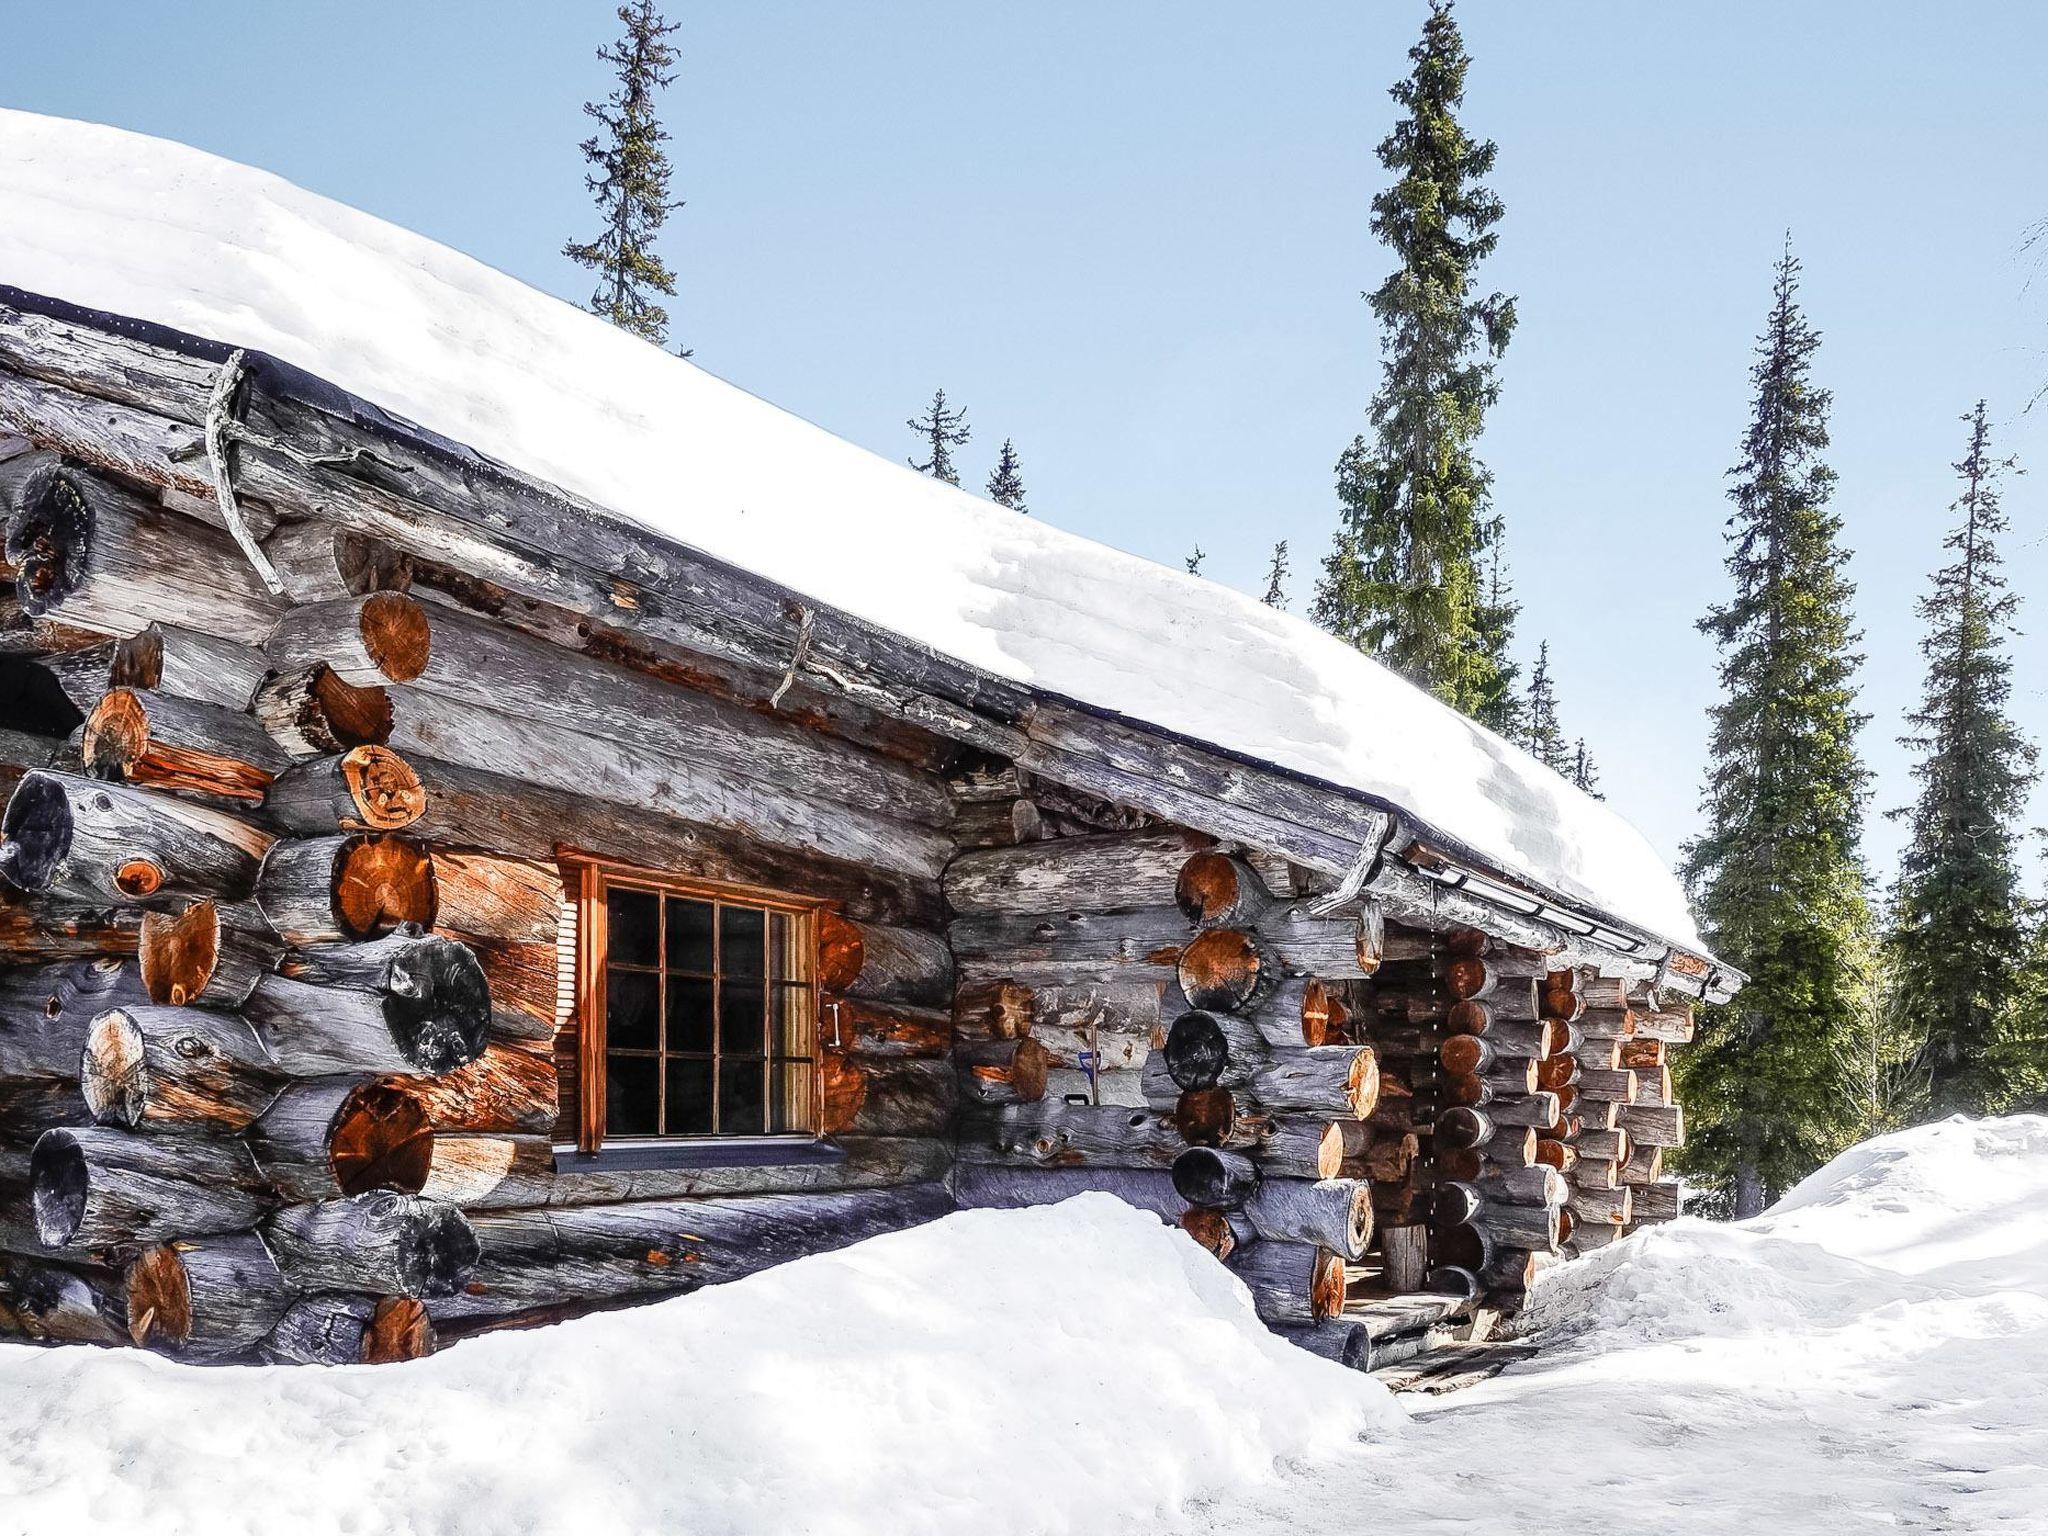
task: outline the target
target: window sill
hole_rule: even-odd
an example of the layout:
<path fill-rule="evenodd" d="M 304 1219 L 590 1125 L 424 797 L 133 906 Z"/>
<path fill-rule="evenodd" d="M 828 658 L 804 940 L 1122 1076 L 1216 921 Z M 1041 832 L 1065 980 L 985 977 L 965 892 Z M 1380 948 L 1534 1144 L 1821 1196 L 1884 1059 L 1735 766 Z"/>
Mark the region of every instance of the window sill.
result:
<path fill-rule="evenodd" d="M 789 1138 L 732 1139 L 728 1140 L 689 1140 L 617 1143 L 593 1153 L 582 1153 L 571 1147 L 558 1147 L 555 1152 L 555 1171 L 560 1173 L 813 1165 L 844 1162 L 845 1151 L 827 1141 Z"/>

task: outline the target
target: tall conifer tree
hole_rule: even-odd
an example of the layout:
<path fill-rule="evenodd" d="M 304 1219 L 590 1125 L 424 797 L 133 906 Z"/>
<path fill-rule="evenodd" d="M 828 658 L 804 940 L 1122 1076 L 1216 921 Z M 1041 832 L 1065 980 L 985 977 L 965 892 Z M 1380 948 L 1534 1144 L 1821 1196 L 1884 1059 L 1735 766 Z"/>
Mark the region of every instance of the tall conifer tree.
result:
<path fill-rule="evenodd" d="M 1262 600 L 1268 607 L 1285 608 L 1287 600 L 1285 586 L 1289 571 L 1288 541 L 1282 540 L 1276 543 L 1273 549 L 1269 566 L 1267 584 Z"/>
<path fill-rule="evenodd" d="M 1411 74 L 1390 90 L 1402 114 L 1377 153 L 1397 180 L 1372 200 L 1372 232 L 1395 253 L 1397 267 L 1368 299 L 1382 327 L 1383 381 L 1368 410 L 1373 435 L 1356 437 L 1337 463 L 1340 527 L 1324 567 L 1313 610 L 1316 621 L 1463 711 L 1476 714 L 1502 695 L 1494 645 L 1481 630 L 1478 577 L 1489 477 L 1472 450 L 1498 389 L 1494 367 L 1514 328 L 1514 302 L 1503 294 L 1476 295 L 1476 270 L 1495 245 L 1503 206 L 1483 181 L 1495 165 L 1496 145 L 1472 139 L 1457 120 L 1470 62 L 1448 0 L 1433 0 L 1420 40 L 1410 52 Z"/>
<path fill-rule="evenodd" d="M 1799 268 L 1788 243 L 1775 272 L 1773 302 L 1751 374 L 1756 398 L 1732 486 L 1727 567 L 1734 591 L 1699 624 L 1719 644 L 1723 701 L 1713 709 L 1709 766 L 1703 796 L 1704 831 L 1687 849 L 1685 868 L 1710 945 L 1751 977 L 1734 1002 L 1704 1011 L 1697 1043 L 1678 1059 L 1689 1122 L 1683 1161 L 1724 1210 L 1747 1217 L 1818 1164 L 1841 1133 L 1849 1097 L 1840 1078 L 1845 1048 L 1854 1036 L 1868 952 L 1869 917 L 1859 847 L 1868 777 L 1858 754 L 1855 673 L 1860 661 L 1838 516 L 1828 509 L 1836 478 L 1825 462 L 1830 395 L 1812 381 L 1812 360 L 1820 339 L 1797 303 Z"/>
<path fill-rule="evenodd" d="M 1514 599 L 1506 568 L 1504 521 L 1497 512 L 1485 525 L 1479 573 L 1480 594 L 1474 620 L 1486 665 L 1487 685 L 1471 712 L 1480 723 L 1513 741 L 1522 730 L 1522 702 L 1515 686 L 1521 670 L 1509 651 L 1521 605 Z"/>
<path fill-rule="evenodd" d="M 1185 560 L 1185 566 L 1188 574 L 1199 575 L 1203 563 L 1206 558 L 1206 552 L 1197 544 L 1190 555 Z"/>
<path fill-rule="evenodd" d="M 1028 515 L 1020 462 L 1011 440 L 1006 438 L 1002 445 L 998 462 L 991 474 L 986 487 L 988 496 L 999 505 L 1019 513 Z"/>
<path fill-rule="evenodd" d="M 967 443 L 972 435 L 962 410 L 949 408 L 943 389 L 938 389 L 925 417 L 908 419 L 905 425 L 924 438 L 928 458 L 921 463 L 914 459 L 907 461 L 917 470 L 956 486 L 961 483 L 952 456 L 952 449 Z"/>
<path fill-rule="evenodd" d="M 2010 719 L 2011 659 L 2006 650 L 2018 599 L 2003 579 L 1996 539 L 2007 527 L 1997 483 L 2014 462 L 1991 453 L 1986 406 L 1981 400 L 1970 415 L 1967 454 L 1954 465 L 1962 490 L 1951 509 L 1959 520 L 1944 542 L 1953 560 L 1935 575 L 1932 593 L 1919 603 L 1927 671 L 1924 700 L 1901 741 L 1921 756 L 1914 770 L 1920 789 L 1894 895 L 1889 958 L 1897 1010 L 1918 1037 L 1918 1060 L 1932 1112 L 1981 1114 L 2003 1109 L 2020 1090 L 2011 1079 L 2031 1065 L 2015 1058 L 2026 910 L 2017 861 L 2017 826 L 2034 773 L 2035 752 Z"/>
<path fill-rule="evenodd" d="M 1599 772 L 1583 738 L 1579 738 L 1575 743 L 1570 770 L 1567 776 L 1576 787 L 1598 800 L 1604 800 L 1605 796 L 1599 789 Z"/>
<path fill-rule="evenodd" d="M 1538 658 L 1532 670 L 1529 687 L 1522 714 L 1524 730 L 1523 745 L 1539 762 L 1561 773 L 1569 774 L 1571 759 L 1559 720 L 1554 682 L 1551 677 L 1547 641 L 1540 644 Z"/>
<path fill-rule="evenodd" d="M 619 85 L 604 103 L 586 102 L 583 110 L 600 124 L 600 131 L 582 143 L 581 154 L 593 168 L 585 179 L 606 225 L 592 242 L 568 242 L 563 254 L 600 274 L 589 308 L 617 326 L 661 345 L 668 337 L 668 313 L 653 295 L 675 296 L 675 278 L 652 245 L 669 214 L 684 204 L 668 197 L 671 168 L 663 145 L 670 139 L 655 112 L 654 95 L 673 81 L 677 52 L 666 40 L 679 26 L 663 19 L 650 0 L 635 0 L 617 10 L 626 34 L 597 55 L 614 68 Z"/>

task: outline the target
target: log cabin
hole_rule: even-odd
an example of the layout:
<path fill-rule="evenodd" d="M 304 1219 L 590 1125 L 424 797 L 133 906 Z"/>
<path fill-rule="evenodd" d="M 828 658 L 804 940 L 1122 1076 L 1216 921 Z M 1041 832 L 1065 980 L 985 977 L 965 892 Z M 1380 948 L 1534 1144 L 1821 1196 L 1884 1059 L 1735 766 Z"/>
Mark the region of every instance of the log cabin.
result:
<path fill-rule="evenodd" d="M 1180 1228 L 1238 1274 L 1276 1330 L 1355 1367 L 1401 1358 L 1466 1308 L 1514 1304 L 1544 1266 L 1677 1212 L 1662 1153 L 1684 1135 L 1666 1057 L 1743 977 L 1704 948 L 1663 861 L 1611 810 L 1331 637 L 1221 586 L 1131 558 L 881 460 L 482 264 L 249 169 L 118 131 L 0 111 L 0 796 L 0 1333 L 153 1349 L 194 1361 L 356 1362 L 407 1359 L 475 1333 L 672 1295 L 941 1215 L 1108 1191 Z"/>

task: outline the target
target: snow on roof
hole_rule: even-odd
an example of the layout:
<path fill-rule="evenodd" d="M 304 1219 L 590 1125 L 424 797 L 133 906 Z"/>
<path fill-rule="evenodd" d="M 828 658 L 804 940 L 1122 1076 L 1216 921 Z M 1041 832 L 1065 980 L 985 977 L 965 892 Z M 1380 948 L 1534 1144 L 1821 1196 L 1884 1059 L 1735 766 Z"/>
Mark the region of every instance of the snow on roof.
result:
<path fill-rule="evenodd" d="M 680 542 L 996 675 L 1388 801 L 1513 871 L 1684 945 L 1700 943 L 1678 882 L 1647 840 L 1618 814 L 1343 643 L 1245 595 L 1023 517 L 850 444 L 682 360 L 448 248 L 249 168 L 179 145 L 113 129 L 0 109 L 0 283 L 277 356 L 394 413 Z"/>

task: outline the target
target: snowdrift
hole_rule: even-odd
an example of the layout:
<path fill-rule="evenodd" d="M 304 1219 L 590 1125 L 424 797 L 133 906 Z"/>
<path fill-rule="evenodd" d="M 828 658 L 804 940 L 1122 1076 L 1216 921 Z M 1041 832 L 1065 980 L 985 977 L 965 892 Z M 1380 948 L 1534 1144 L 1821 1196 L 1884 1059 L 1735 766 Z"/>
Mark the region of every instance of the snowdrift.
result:
<path fill-rule="evenodd" d="M 136 1352 L 0 1347 L 0 1531 L 44 1533 L 133 1530 L 506 1536 L 510 1533 L 772 1533 L 1109 1532 L 1166 1522 L 1184 1499 L 1274 1477 L 1275 1457 L 1334 1455 L 1359 1432 L 1398 1424 L 1401 1414 L 1378 1384 L 1298 1350 L 1263 1330 L 1241 1285 L 1179 1233 L 1103 1194 L 1031 1211 L 969 1212 L 674 1301 L 533 1332 L 490 1335 L 415 1365 L 326 1369 L 192 1368 Z"/>

